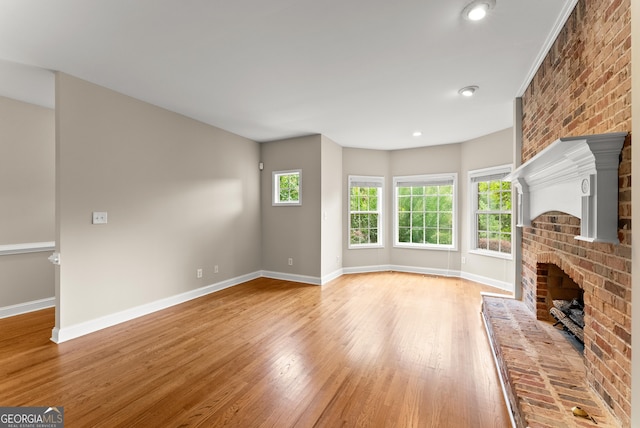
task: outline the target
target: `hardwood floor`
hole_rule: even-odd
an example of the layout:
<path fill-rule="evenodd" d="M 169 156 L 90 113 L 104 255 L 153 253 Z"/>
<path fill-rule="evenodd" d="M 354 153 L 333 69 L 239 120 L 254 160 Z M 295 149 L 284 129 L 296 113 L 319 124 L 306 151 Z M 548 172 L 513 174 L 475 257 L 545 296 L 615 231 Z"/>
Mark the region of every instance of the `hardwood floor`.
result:
<path fill-rule="evenodd" d="M 509 427 L 509 419 L 480 314 L 480 291 L 496 291 L 465 280 L 390 272 L 370 274 L 346 275 L 322 287 L 262 278 L 58 345 L 49 341 L 54 315 L 52 309 L 0 320 L 0 406 L 64 406 L 66 427 L 210 427 L 227 426 L 250 427 Z"/>

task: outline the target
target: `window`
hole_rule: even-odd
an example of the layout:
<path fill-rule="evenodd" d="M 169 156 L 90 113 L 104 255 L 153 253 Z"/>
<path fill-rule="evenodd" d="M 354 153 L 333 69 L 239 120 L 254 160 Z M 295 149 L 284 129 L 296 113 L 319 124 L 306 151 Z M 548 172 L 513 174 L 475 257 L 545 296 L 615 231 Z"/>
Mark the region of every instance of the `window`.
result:
<path fill-rule="evenodd" d="M 471 231 L 472 240 L 471 247 L 472 251 L 507 257 L 511 257 L 512 229 L 512 198 L 511 183 L 502 179 L 511 171 L 510 165 L 479 170 L 469 172 L 473 217 Z"/>
<path fill-rule="evenodd" d="M 284 206 L 294 206 L 301 205 L 302 187 L 301 170 L 291 170 L 287 171 L 273 171 L 273 205 Z"/>
<path fill-rule="evenodd" d="M 455 205 L 457 173 L 441 175 L 426 175 L 394 178 L 395 204 L 394 215 L 395 245 L 411 247 L 437 249 L 456 249 Z"/>
<path fill-rule="evenodd" d="M 383 247 L 382 234 L 382 212 L 383 200 L 382 196 L 384 177 L 377 177 L 349 176 L 349 248 Z"/>

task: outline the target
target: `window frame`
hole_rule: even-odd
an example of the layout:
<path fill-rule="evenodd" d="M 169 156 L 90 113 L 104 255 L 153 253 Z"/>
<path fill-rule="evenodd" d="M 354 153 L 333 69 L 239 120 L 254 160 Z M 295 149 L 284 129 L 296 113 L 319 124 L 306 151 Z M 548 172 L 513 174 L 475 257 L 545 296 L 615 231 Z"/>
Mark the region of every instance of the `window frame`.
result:
<path fill-rule="evenodd" d="M 477 227 L 478 221 L 478 188 L 476 183 L 485 181 L 500 180 L 513 171 L 513 166 L 509 164 L 468 171 L 468 180 L 470 204 L 469 228 L 470 234 L 469 249 L 469 253 L 482 255 L 497 258 L 511 260 L 513 259 L 514 241 L 514 221 L 515 211 L 513 201 L 514 201 L 513 186 L 511 186 L 511 209 L 508 213 L 511 217 L 511 241 L 511 253 L 505 253 L 494 250 L 478 248 L 478 236 L 479 232 Z M 485 214 L 503 214 L 508 212 L 501 210 L 487 210 L 482 212 Z"/>
<path fill-rule="evenodd" d="M 450 251 L 458 251 L 458 205 L 457 201 L 458 189 L 458 172 L 450 173 L 427 174 L 408 176 L 395 176 L 393 179 L 393 246 L 397 248 L 423 249 L 427 250 Z M 451 244 L 408 243 L 404 242 L 399 242 L 399 226 L 398 187 L 421 187 L 419 186 L 406 186 L 406 184 L 421 184 L 424 186 L 433 186 L 445 184 L 449 182 L 452 187 L 451 225 L 452 229 Z M 405 186 L 400 185 L 405 183 Z"/>
<path fill-rule="evenodd" d="M 361 249 L 384 248 L 384 182 L 385 180 L 383 176 L 370 176 L 348 175 L 348 182 L 347 202 L 348 210 L 348 234 L 347 238 L 348 244 L 348 249 Z M 367 214 L 377 213 L 378 217 L 378 243 L 351 244 L 351 217 L 353 213 L 369 213 Z M 364 212 L 351 210 L 351 191 L 352 187 L 378 187 L 378 199 L 377 210 Z M 363 183 L 372 185 L 368 186 L 353 186 L 354 183 L 359 184 Z"/>
<path fill-rule="evenodd" d="M 302 169 L 291 169 L 293 170 L 288 170 L 272 171 L 272 206 L 302 206 Z M 279 197 L 280 193 L 280 182 L 279 177 L 286 175 L 293 175 L 298 174 L 298 201 L 280 201 Z"/>

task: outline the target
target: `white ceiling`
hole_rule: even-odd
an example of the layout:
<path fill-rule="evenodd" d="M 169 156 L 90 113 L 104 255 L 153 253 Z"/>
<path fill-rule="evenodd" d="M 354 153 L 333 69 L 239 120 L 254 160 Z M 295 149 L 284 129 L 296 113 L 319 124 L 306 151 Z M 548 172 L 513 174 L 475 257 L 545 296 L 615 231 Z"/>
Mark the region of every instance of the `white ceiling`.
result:
<path fill-rule="evenodd" d="M 53 107 L 53 70 L 58 70 L 261 142 L 321 132 L 342 146 L 378 149 L 392 149 L 462 142 L 512 126 L 512 100 L 521 94 L 577 0 L 498 0 L 485 21 L 473 22 L 462 19 L 461 12 L 470 0 L 33 0 L 0 0 L 0 95 Z M 481 87 L 473 98 L 462 98 L 457 91 L 468 84 Z M 424 132 L 420 138 L 411 136 L 416 129 Z"/>

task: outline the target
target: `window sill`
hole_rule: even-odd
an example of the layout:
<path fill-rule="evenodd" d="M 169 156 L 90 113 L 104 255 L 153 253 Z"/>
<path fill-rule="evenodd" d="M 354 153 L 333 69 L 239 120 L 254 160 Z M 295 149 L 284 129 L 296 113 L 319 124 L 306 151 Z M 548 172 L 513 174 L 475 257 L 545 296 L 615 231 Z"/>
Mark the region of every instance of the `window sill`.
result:
<path fill-rule="evenodd" d="M 410 249 L 424 250 L 447 251 L 457 251 L 457 247 L 453 246 L 435 245 L 405 244 L 399 243 L 395 243 L 393 248 Z"/>
<path fill-rule="evenodd" d="M 288 203 L 277 203 L 273 202 L 272 205 L 273 206 L 281 207 L 288 206 L 302 206 L 302 204 L 301 202 L 295 203 L 294 202 Z"/>
<path fill-rule="evenodd" d="M 486 256 L 501 259 L 509 260 L 513 260 L 513 256 L 512 254 L 500 253 L 495 251 L 483 250 L 476 249 L 468 251 L 470 255 L 471 254 Z"/>
<path fill-rule="evenodd" d="M 384 248 L 384 245 L 379 244 L 361 245 L 355 245 L 349 244 L 347 248 L 351 250 L 370 249 L 380 249 Z"/>

